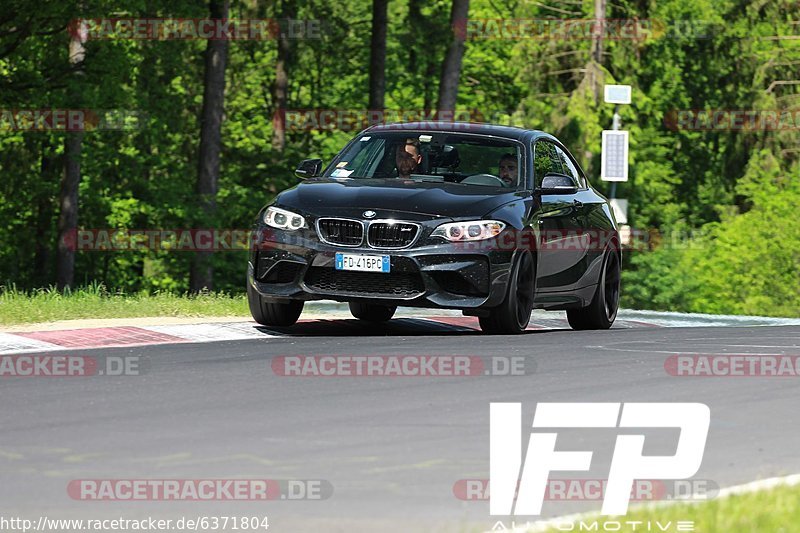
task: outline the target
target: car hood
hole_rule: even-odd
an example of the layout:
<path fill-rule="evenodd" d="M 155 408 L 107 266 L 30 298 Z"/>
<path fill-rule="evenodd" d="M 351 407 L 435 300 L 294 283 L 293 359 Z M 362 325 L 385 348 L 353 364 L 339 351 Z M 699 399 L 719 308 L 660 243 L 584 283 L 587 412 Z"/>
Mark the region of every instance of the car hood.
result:
<path fill-rule="evenodd" d="M 481 217 L 503 205 L 525 195 L 524 191 L 497 192 L 497 188 L 483 186 L 443 183 L 415 182 L 395 178 L 391 179 L 319 179 L 309 180 L 279 194 L 275 201 L 277 205 L 299 211 L 306 214 L 325 216 L 361 216 L 360 210 L 375 210 L 379 218 L 391 217 L 393 213 L 415 214 L 428 218 L 439 218 Z"/>

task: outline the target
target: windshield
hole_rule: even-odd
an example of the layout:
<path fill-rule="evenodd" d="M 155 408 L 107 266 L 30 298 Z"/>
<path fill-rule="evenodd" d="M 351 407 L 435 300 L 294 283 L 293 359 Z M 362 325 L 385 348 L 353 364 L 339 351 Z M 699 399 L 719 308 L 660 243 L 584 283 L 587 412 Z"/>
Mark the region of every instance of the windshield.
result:
<path fill-rule="evenodd" d="M 499 192 L 520 187 L 524 182 L 521 171 L 522 166 L 520 145 L 514 141 L 473 135 L 444 132 L 419 133 L 415 131 L 360 135 L 340 156 L 338 162 L 325 172 L 324 177 L 339 179 L 382 179 L 393 178 L 421 182 L 441 182 L 498 189 Z"/>

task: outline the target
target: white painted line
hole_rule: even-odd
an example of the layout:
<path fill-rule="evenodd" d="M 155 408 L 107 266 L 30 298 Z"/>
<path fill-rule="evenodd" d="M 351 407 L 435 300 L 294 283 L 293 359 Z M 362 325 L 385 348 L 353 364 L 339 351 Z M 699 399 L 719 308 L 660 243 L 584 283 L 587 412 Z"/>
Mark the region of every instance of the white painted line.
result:
<path fill-rule="evenodd" d="M 274 337 L 279 335 L 258 330 L 255 322 L 234 322 L 232 323 L 217 323 L 183 324 L 156 326 L 146 326 L 139 328 L 181 338 L 191 342 L 209 342 Z"/>
<path fill-rule="evenodd" d="M 0 354 L 12 354 L 45 351 L 63 350 L 63 347 L 50 343 L 17 335 L 0 332 Z"/>
<path fill-rule="evenodd" d="M 621 309 L 618 313 L 617 320 L 640 320 L 646 322 L 650 322 L 667 327 L 721 327 L 795 325 L 800 325 L 800 319 L 741 315 L 719 315 L 657 311 Z"/>
<path fill-rule="evenodd" d="M 780 486 L 795 486 L 800 484 L 800 474 L 787 475 L 789 476 L 767 478 L 769 479 L 759 480 L 744 484 L 725 488 L 719 491 L 718 497 L 725 497 L 771 489 Z"/>
<path fill-rule="evenodd" d="M 721 489 L 716 497 L 712 499 L 703 499 L 702 495 L 692 495 L 685 498 L 652 502 L 641 504 L 632 504 L 629 511 L 657 509 L 678 504 L 696 504 L 705 503 L 732 496 L 767 490 L 780 486 L 795 486 L 800 485 L 800 474 L 793 474 L 788 476 L 768 478 Z M 591 519 L 602 520 L 603 516 L 596 511 L 591 512 L 577 513 L 527 523 L 512 529 L 506 528 L 501 530 L 517 533 L 534 533 L 543 532 L 556 527 L 557 525 L 579 521 L 586 521 Z M 497 530 L 491 530 L 486 533 L 492 533 Z"/>

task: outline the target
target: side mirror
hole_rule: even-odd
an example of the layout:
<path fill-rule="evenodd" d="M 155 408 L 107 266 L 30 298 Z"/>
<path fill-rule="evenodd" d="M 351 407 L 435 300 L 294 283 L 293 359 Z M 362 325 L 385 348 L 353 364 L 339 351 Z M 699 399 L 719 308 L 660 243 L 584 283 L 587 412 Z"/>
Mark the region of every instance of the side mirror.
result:
<path fill-rule="evenodd" d="M 577 192 L 578 188 L 571 177 L 558 173 L 547 173 L 543 178 L 541 186 L 537 190 L 542 194 L 572 194 Z"/>
<path fill-rule="evenodd" d="M 296 176 L 303 179 L 315 177 L 321 174 L 322 168 L 322 159 L 306 159 L 300 163 L 295 171 Z"/>

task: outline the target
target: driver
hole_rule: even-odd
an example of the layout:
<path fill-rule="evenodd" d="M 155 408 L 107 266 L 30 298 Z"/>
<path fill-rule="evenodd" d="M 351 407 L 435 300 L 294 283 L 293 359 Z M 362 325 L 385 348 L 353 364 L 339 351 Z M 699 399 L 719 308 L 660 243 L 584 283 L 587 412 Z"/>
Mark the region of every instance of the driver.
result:
<path fill-rule="evenodd" d="M 396 157 L 396 165 L 398 173 L 398 177 L 402 179 L 410 179 L 410 175 L 416 171 L 422 159 L 420 151 L 420 144 L 418 140 L 413 138 L 408 138 L 403 145 L 397 146 Z"/>
<path fill-rule="evenodd" d="M 518 169 L 517 158 L 514 154 L 506 153 L 499 159 L 499 176 L 505 185 L 509 187 L 516 185 L 518 173 Z"/>

